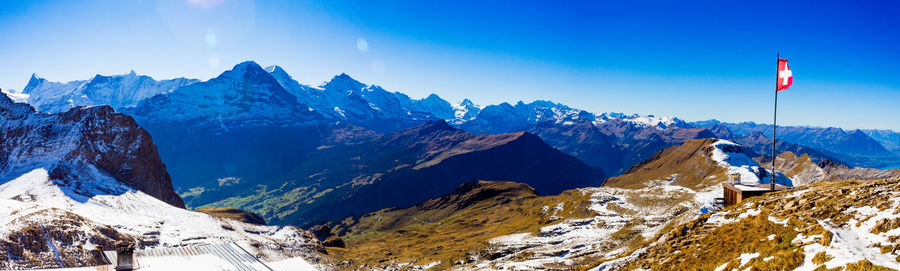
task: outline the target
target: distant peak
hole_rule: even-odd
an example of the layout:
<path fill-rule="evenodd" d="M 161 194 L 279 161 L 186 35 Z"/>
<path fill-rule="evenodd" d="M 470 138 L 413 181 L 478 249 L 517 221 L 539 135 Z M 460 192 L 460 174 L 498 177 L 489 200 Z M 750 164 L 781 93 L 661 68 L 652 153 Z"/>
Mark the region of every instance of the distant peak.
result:
<path fill-rule="evenodd" d="M 37 87 L 43 79 L 39 77 L 34 73 L 33 73 L 25 87 L 22 91 L 24 92 L 22 93 L 28 93 L 33 89 Z"/>
<path fill-rule="evenodd" d="M 238 69 L 254 68 L 252 67 L 263 69 L 254 61 L 247 61 L 239 63 L 235 66 L 234 66 L 233 70 Z"/>
<path fill-rule="evenodd" d="M 136 73 L 132 68 L 128 74 L 128 75 L 132 76 L 136 76 Z"/>
<path fill-rule="evenodd" d="M 474 104 L 470 99 L 466 98 L 460 103 L 460 105 L 465 106 L 473 106 Z"/>
<path fill-rule="evenodd" d="M 331 90 L 344 91 L 350 91 L 359 90 L 366 87 L 366 85 L 354 79 L 345 73 L 341 73 L 333 78 L 329 81 L 322 85 L 323 88 Z"/>
<path fill-rule="evenodd" d="M 233 69 L 225 72 L 221 75 L 228 77 L 240 78 L 245 77 L 249 75 L 267 74 L 256 62 L 252 61 L 245 61 L 234 66 Z"/>

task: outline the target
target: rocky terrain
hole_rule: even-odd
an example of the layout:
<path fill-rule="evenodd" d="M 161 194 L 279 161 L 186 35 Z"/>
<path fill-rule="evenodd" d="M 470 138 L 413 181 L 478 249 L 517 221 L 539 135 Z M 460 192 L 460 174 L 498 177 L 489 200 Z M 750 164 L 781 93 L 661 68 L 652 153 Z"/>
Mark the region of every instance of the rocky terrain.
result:
<path fill-rule="evenodd" d="M 713 270 L 751 269 L 764 270 L 818 270 L 822 269 L 871 270 L 888 270 L 900 268 L 898 253 L 900 232 L 897 228 L 900 215 L 900 179 L 875 181 L 820 182 L 754 198 L 748 202 L 706 215 L 655 237 L 649 245 L 637 248 L 621 258 L 600 263 L 594 270 L 629 270 L 638 269 L 661 270 L 684 269 Z"/>
<path fill-rule="evenodd" d="M 585 267 L 598 260 L 613 258 L 660 231 L 682 221 L 687 221 L 698 216 L 700 208 L 694 199 L 697 194 L 692 190 L 674 186 L 659 186 L 633 190 L 600 187 L 569 190 L 557 195 L 539 196 L 527 185 L 509 182 L 489 182 L 481 181 L 463 184 L 449 194 L 407 208 L 382 210 L 359 217 L 348 218 L 334 227 L 333 232 L 346 241 L 346 247 L 329 247 L 328 252 L 341 262 L 340 269 L 420 269 L 424 268 L 469 270 L 498 269 L 528 270 L 533 269 L 565 270 L 579 266 Z"/>

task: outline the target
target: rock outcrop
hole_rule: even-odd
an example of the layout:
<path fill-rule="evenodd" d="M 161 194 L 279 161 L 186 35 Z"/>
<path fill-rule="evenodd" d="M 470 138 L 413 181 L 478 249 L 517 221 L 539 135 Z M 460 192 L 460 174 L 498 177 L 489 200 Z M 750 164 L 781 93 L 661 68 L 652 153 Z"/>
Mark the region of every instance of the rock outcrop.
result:
<path fill-rule="evenodd" d="M 183 201 L 175 192 L 165 166 L 160 159 L 150 135 L 135 123 L 131 117 L 115 112 L 110 106 L 80 107 L 58 114 L 49 114 L 37 112 L 27 104 L 14 103 L 11 99 L 4 95 L 0 99 L 0 128 L 4 132 L 0 136 L 0 182 L 6 182 L 36 168 L 44 168 L 51 172 L 51 178 L 64 182 L 87 181 L 91 180 L 80 180 L 80 173 L 85 170 L 92 170 L 88 165 L 130 187 L 144 192 L 174 206 L 184 207 Z"/>

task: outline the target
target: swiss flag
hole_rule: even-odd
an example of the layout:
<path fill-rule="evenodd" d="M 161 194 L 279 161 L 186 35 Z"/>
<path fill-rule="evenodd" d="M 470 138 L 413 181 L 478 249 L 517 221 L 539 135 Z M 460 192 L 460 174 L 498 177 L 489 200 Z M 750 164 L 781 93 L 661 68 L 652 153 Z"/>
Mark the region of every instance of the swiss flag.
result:
<path fill-rule="evenodd" d="M 779 91 L 784 90 L 790 87 L 792 83 L 792 73 L 788 65 L 788 59 L 778 59 L 778 66 L 777 77 L 778 77 L 776 90 Z"/>

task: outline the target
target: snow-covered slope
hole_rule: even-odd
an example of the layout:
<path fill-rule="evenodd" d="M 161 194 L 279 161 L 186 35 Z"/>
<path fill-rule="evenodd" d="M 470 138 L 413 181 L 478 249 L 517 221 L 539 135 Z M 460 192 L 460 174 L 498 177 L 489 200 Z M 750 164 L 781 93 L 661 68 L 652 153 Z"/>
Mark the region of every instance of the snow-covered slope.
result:
<path fill-rule="evenodd" d="M 180 78 L 157 81 L 148 76 L 138 75 L 133 71 L 127 74 L 108 76 L 96 75 L 89 80 L 60 83 L 52 82 L 33 74 L 28 83 L 23 90 L 15 95 L 19 102 L 27 102 L 40 111 L 50 113 L 56 113 L 63 112 L 76 106 L 108 105 L 116 109 L 136 106 L 140 101 L 160 93 L 168 93 L 180 87 L 194 83 L 199 80 Z"/>
<path fill-rule="evenodd" d="M 457 104 L 453 105 L 453 111 L 454 115 L 448 122 L 454 125 L 457 125 L 470 120 L 474 119 L 479 114 L 483 107 L 475 104 L 469 99 L 465 99 Z"/>
<path fill-rule="evenodd" d="M 657 117 L 653 115 L 648 115 L 644 116 L 638 115 L 633 115 L 629 117 L 623 117 L 622 119 L 639 125 L 648 126 L 653 126 L 665 129 L 666 128 L 675 125 L 686 125 L 686 123 L 679 119 L 671 116 L 667 116 Z"/>
<path fill-rule="evenodd" d="M 91 166 L 87 166 L 79 181 L 69 182 L 52 178 L 50 172 L 44 168 L 36 168 L 0 186 L 0 246 L 13 253 L 0 254 L 0 268 L 66 267 L 95 264 L 100 261 L 97 250 L 113 250 L 115 241 L 134 240 L 141 247 L 173 247 L 236 242 L 267 261 L 299 256 L 313 258 L 318 245 L 310 234 L 293 227 L 253 225 L 232 220 L 216 218 L 208 215 L 175 207 L 117 181 Z M 23 235 L 33 242 L 21 242 Z"/>
<path fill-rule="evenodd" d="M 771 171 L 764 168 L 751 158 L 747 154 L 741 146 L 728 140 L 719 140 L 711 145 L 713 146 L 710 158 L 715 161 L 721 166 L 727 169 L 728 176 L 739 173 L 741 182 L 745 184 L 760 184 L 771 183 Z M 776 184 L 788 186 L 793 186 L 791 179 L 785 177 L 783 173 L 777 172 L 775 179 Z"/>

